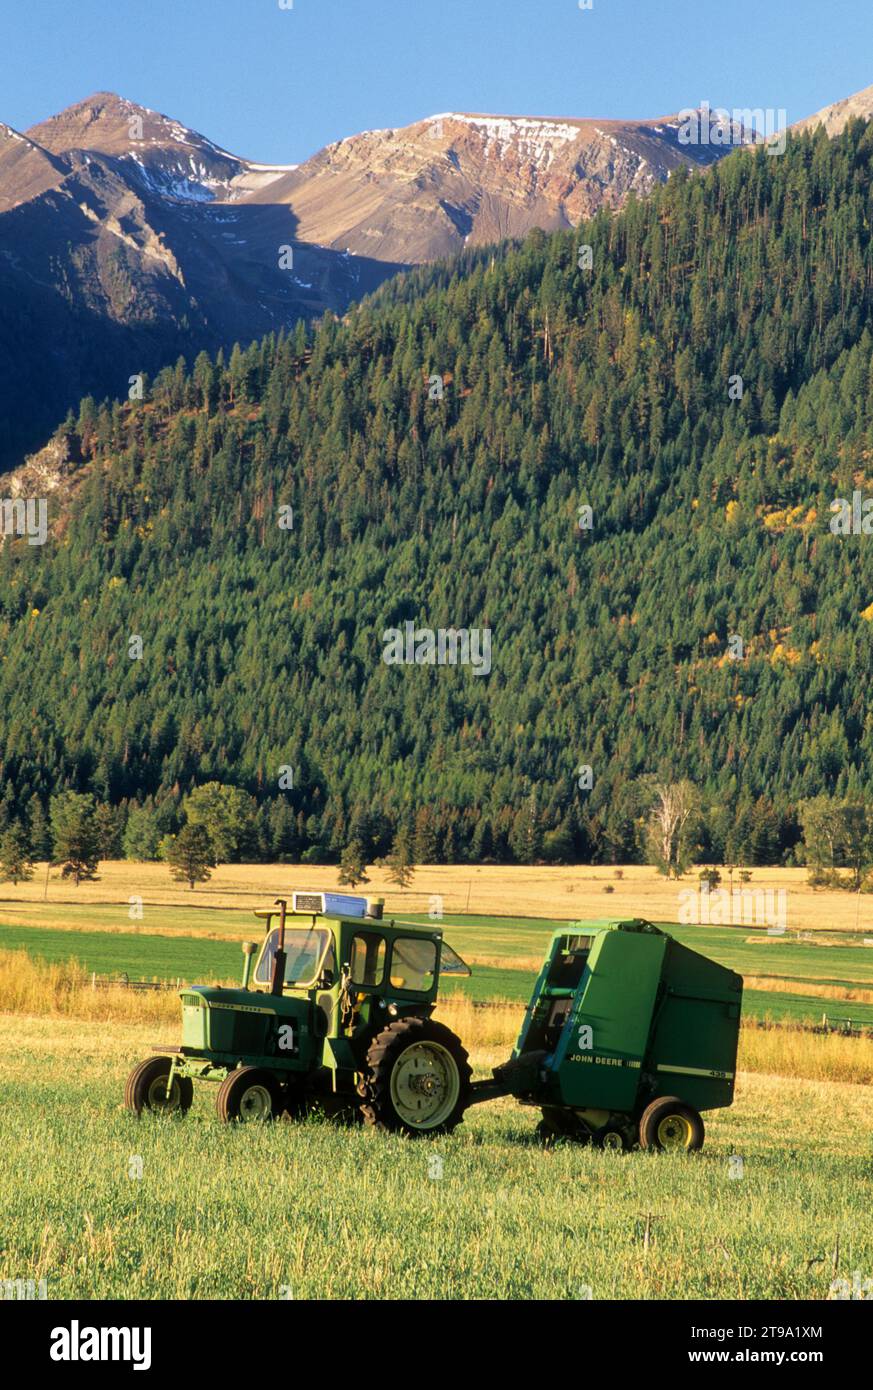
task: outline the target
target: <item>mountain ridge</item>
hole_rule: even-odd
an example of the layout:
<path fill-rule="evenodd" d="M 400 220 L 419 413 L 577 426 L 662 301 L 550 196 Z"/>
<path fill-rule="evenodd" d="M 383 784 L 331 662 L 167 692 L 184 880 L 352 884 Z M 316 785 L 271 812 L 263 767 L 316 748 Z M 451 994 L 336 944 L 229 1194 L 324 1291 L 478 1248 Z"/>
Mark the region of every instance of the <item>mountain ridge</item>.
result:
<path fill-rule="evenodd" d="M 732 152 L 734 145 L 681 143 L 678 116 L 637 121 L 445 112 L 402 127 L 363 132 L 336 140 L 299 165 L 273 165 L 242 159 L 175 119 L 110 92 L 98 92 L 22 132 L 0 125 L 0 470 L 16 466 L 84 395 L 123 397 L 132 378 L 203 350 L 212 353 L 347 307 L 404 268 L 455 257 L 464 250 L 523 237 L 534 228 L 552 231 L 574 227 L 601 209 L 616 211 L 632 196 L 645 197 L 679 169 L 704 170 Z M 738 127 L 731 139 L 754 144 L 754 135 Z"/>
<path fill-rule="evenodd" d="M 339 313 L 401 267 L 308 244 L 298 237 L 293 213 L 284 205 L 247 205 L 245 195 L 285 169 L 248 165 L 178 123 L 108 93 L 79 104 L 23 133 L 0 127 L 0 472 L 43 443 L 57 421 L 85 395 L 124 397 L 133 378 L 204 350 L 214 353 L 332 310 Z"/>
<path fill-rule="evenodd" d="M 873 85 L 868 87 L 828 105 L 812 115 L 794 124 L 791 128 L 795 133 L 802 133 L 822 127 L 830 138 L 840 134 L 850 120 L 857 118 L 867 121 L 873 118 Z"/>

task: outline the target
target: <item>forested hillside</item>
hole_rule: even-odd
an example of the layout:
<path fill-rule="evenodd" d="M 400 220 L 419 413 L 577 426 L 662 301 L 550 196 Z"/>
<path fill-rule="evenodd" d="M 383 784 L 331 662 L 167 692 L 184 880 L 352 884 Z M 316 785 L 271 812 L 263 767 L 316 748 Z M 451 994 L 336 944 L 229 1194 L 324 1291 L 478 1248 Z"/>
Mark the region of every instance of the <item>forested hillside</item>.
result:
<path fill-rule="evenodd" d="M 702 853 L 766 863 L 792 851 L 799 801 L 818 793 L 873 793 L 873 726 L 867 693 L 873 646 L 873 561 L 869 536 L 833 534 L 831 502 L 873 492 L 873 127 L 855 121 L 838 140 L 804 135 L 781 157 L 739 151 L 702 177 L 679 172 L 651 198 L 565 234 L 534 233 L 520 246 L 400 279 L 338 320 L 222 358 L 160 375 L 142 403 L 82 408 L 62 429 L 80 481 L 44 547 L 8 540 L 0 556 L 1 813 L 7 817 L 68 786 L 116 803 L 153 798 L 169 825 L 182 794 L 210 779 L 239 785 L 261 800 L 264 855 L 336 855 L 353 833 L 382 853 L 402 825 L 416 830 L 417 858 L 537 858 L 544 852 L 624 861 L 636 854 L 637 778 L 651 771 L 697 783 L 709 807 Z M 421 626 L 491 629 L 490 675 L 466 667 L 385 665 L 382 632 L 409 619 Z M 591 765 L 593 788 L 578 787 L 580 765 Z M 293 789 L 278 789 L 281 768 L 293 767 Z M 591 245 L 593 268 L 580 267 L 580 245 Z"/>

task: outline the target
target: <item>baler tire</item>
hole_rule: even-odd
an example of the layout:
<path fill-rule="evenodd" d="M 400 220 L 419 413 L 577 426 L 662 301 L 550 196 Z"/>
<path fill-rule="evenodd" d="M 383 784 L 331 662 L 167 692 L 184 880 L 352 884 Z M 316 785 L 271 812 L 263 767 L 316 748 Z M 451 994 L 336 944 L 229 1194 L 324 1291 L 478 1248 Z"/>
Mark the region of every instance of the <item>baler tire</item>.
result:
<path fill-rule="evenodd" d="M 359 1112 L 365 1124 L 380 1130 L 403 1133 L 411 1137 L 444 1135 L 450 1133 L 462 1122 L 470 1097 L 470 1083 L 472 1075 L 467 1053 L 458 1037 L 443 1025 L 428 1018 L 414 1017 L 396 1020 L 380 1031 L 371 1043 L 367 1055 L 366 1096 Z M 453 1086 L 446 1103 L 453 1102 L 447 1114 L 436 1111 L 437 1118 L 434 1123 L 416 1125 L 396 1109 L 397 1083 L 395 1073 L 404 1055 L 414 1048 L 429 1046 L 437 1053 L 447 1055 L 454 1068 Z"/>
<path fill-rule="evenodd" d="M 171 1057 L 149 1057 L 138 1064 L 129 1075 L 126 1083 L 124 1102 L 126 1108 L 140 1118 L 145 1109 L 157 1113 L 178 1113 L 184 1115 L 190 1108 L 193 1101 L 193 1082 L 189 1077 L 175 1076 L 173 1083 L 172 1103 L 155 1104 L 152 1089 L 160 1078 L 169 1076 L 171 1065 Z"/>
<path fill-rule="evenodd" d="M 596 1147 L 606 1150 L 625 1152 L 629 1151 L 630 1145 L 627 1135 L 614 1124 L 607 1124 L 593 1134 L 593 1142 Z"/>
<path fill-rule="evenodd" d="M 642 1150 L 697 1152 L 703 1147 L 705 1132 L 703 1120 L 698 1112 L 677 1097 L 663 1097 L 655 1100 L 643 1111 L 639 1123 L 639 1141 Z M 680 1142 L 674 1144 L 666 1142 L 662 1127 L 672 1116 L 681 1121 L 685 1131 L 685 1139 L 683 1143 L 681 1129 L 679 1133 Z"/>
<path fill-rule="evenodd" d="M 252 1123 L 257 1121 L 266 1122 L 275 1119 L 280 1112 L 281 1102 L 279 1087 L 270 1073 L 262 1068 L 250 1066 L 243 1066 L 229 1072 L 221 1084 L 216 1099 L 216 1110 L 219 1118 L 224 1122 Z M 263 1097 L 258 1097 L 261 1107 L 259 1112 L 241 1113 L 246 1093 L 256 1089 L 265 1092 L 269 1100 L 269 1110 L 263 1110 Z"/>

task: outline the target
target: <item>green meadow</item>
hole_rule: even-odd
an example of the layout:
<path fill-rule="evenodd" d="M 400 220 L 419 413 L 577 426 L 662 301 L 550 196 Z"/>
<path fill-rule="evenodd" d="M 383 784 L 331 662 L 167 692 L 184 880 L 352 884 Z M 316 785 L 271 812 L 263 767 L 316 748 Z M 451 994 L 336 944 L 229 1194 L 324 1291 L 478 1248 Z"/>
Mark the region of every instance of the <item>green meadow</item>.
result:
<path fill-rule="evenodd" d="M 197 982 L 234 979 L 241 973 L 240 941 L 257 935 L 259 925 L 246 910 L 147 906 L 148 927 L 132 927 L 125 907 L 104 904 L 72 905 L 65 909 L 68 929 L 40 925 L 42 918 L 57 922 L 58 907 L 27 903 L 1 912 L 0 949 L 25 949 L 33 956 L 59 964 L 75 958 L 86 972 L 109 976 L 125 972 L 133 979 Z M 773 937 L 749 928 L 683 926 L 661 923 L 676 939 L 746 976 L 780 983 L 780 989 L 746 988 L 746 1017 L 818 1021 L 825 1011 L 830 1018 L 849 1018 L 861 1024 L 873 1024 L 873 1002 L 840 999 L 839 992 L 855 989 L 873 991 L 873 949 L 862 946 L 857 936 L 819 931 L 806 940 L 795 936 Z M 460 954 L 473 960 L 473 978 L 444 981 L 444 988 L 483 1002 L 495 999 L 525 1002 L 552 932 L 567 925 L 555 919 L 459 916 L 435 922 Z M 409 914 L 407 920 L 428 924 L 427 915 Z"/>

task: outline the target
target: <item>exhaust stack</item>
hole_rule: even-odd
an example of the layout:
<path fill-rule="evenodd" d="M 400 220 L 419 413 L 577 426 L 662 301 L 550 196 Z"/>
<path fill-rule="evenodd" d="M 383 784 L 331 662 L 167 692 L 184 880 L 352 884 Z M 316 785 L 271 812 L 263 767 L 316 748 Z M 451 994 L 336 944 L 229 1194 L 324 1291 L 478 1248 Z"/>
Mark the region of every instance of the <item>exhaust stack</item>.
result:
<path fill-rule="evenodd" d="M 286 960 L 285 943 L 285 923 L 287 907 L 287 899 L 277 899 L 276 903 L 280 908 L 279 935 L 274 960 L 271 987 L 271 993 L 281 995 L 283 990 Z"/>

